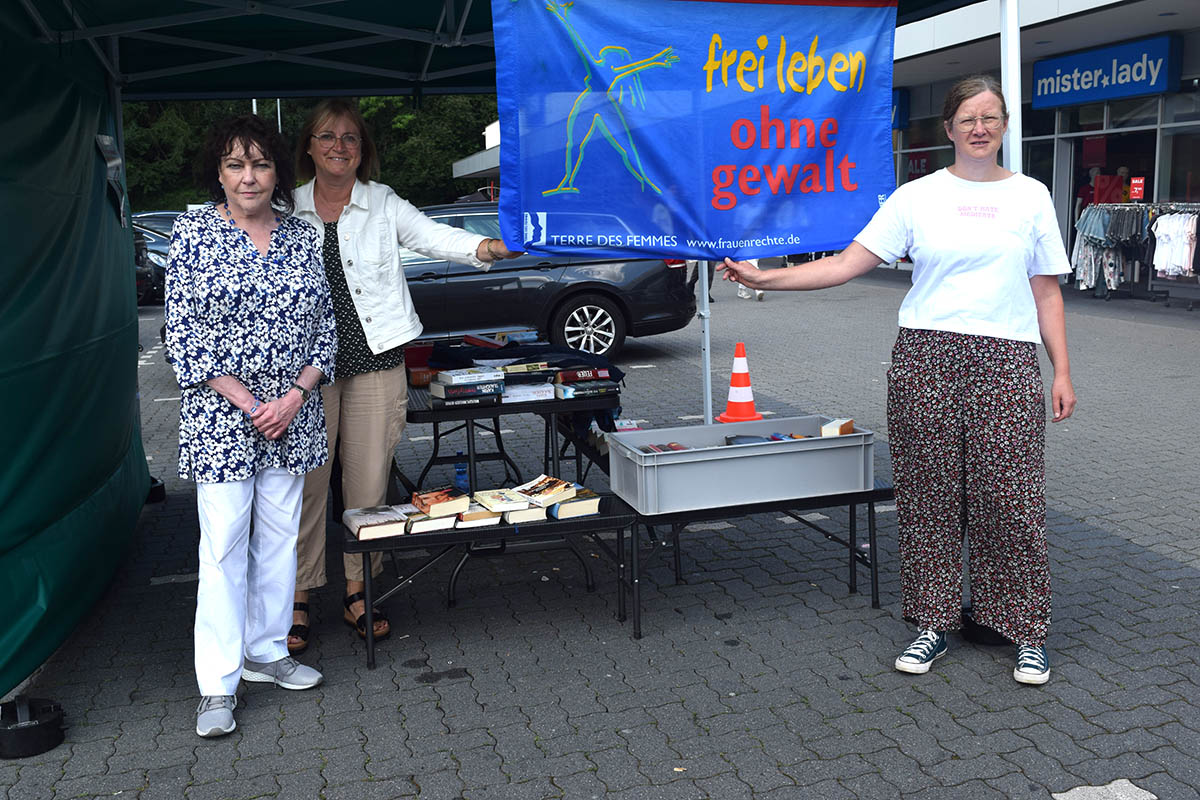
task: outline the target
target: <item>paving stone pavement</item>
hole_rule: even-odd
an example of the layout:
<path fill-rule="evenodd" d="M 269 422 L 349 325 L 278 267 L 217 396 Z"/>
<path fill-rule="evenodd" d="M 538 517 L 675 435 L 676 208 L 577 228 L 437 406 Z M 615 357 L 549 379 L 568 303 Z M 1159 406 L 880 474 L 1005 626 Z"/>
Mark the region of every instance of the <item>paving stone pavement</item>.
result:
<path fill-rule="evenodd" d="M 364 646 L 342 625 L 336 535 L 330 536 L 332 585 L 313 594 L 313 646 L 301 659 L 325 672 L 326 683 L 306 693 L 244 684 L 234 734 L 214 741 L 195 737 L 191 633 L 198 533 L 193 487 L 175 476 L 177 391 L 157 343 L 162 308 L 142 308 L 140 367 L 143 434 L 152 473 L 166 481 L 167 502 L 144 507 L 127 561 L 95 611 L 31 680 L 25 691 L 61 702 L 69 725 L 64 745 L 34 758 L 0 762 L 0 784 L 9 798 L 135 797 L 140 798 L 631 798 L 1051 798 L 1146 797 L 1195 798 L 1200 781 L 1200 463 L 1196 403 L 1200 395 L 1200 313 L 1125 298 L 1106 303 L 1068 291 L 1068 329 L 1079 408 L 1075 418 L 1048 429 L 1049 522 L 1054 590 L 1051 683 L 1037 689 L 1012 682 L 1012 652 L 953 641 L 949 654 L 925 677 L 897 674 L 890 664 L 913 634 L 899 618 L 894 511 L 880 513 L 881 610 L 846 589 L 842 552 L 830 542 L 767 514 L 691 530 L 684 536 L 685 585 L 673 585 L 668 564 L 658 561 L 644 582 L 644 639 L 615 619 L 614 572 L 597 559 L 598 592 L 586 593 L 577 561 L 561 551 L 473 561 L 462 576 L 458 607 L 447 610 L 442 595 L 448 564 L 388 604 L 396 634 L 379 646 L 377 670 L 366 669 Z M 881 270 L 843 287 L 814 294 L 769 293 L 762 303 L 738 301 L 730 284 L 717 283 L 711 324 L 715 410 L 723 410 L 735 342 L 746 342 L 757 408 L 780 415 L 815 412 L 849 416 L 877 432 L 876 472 L 887 476 L 885 377 L 904 277 Z M 655 428 L 690 423 L 702 412 L 698 321 L 682 331 L 631 343 L 618 363 L 629 372 L 623 412 Z M 541 443 L 536 421 L 508 417 L 504 435 L 524 471 L 536 472 Z M 428 428 L 412 427 L 397 454 L 411 475 L 429 449 Z M 845 525 L 845 511 L 829 510 L 829 525 Z M 606 488 L 594 471 L 588 484 Z"/>

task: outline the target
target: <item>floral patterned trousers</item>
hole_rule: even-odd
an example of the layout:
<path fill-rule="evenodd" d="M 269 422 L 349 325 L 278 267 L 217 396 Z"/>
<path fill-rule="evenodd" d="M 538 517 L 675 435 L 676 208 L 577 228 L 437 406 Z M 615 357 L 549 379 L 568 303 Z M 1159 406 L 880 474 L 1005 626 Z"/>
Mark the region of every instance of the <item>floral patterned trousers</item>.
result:
<path fill-rule="evenodd" d="M 1044 645 L 1049 624 L 1051 599 L 1045 520 L 1045 401 L 1036 344 L 992 337 L 902 328 L 895 345 L 888 375 L 888 423 L 898 513 L 903 617 L 916 621 L 921 629 L 951 630 L 961 627 L 963 535 L 968 538 L 973 618 L 1019 644 Z"/>

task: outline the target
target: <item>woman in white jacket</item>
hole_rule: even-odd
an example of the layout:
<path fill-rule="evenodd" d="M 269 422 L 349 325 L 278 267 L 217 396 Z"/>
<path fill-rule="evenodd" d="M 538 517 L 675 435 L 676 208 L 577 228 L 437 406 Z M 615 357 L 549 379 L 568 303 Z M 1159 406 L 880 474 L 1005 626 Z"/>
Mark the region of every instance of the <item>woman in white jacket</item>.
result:
<path fill-rule="evenodd" d="M 333 301 L 339 340 L 335 384 L 322 387 L 331 459 L 336 443 L 342 469 L 342 493 L 346 508 L 374 506 L 384 503 L 390 462 L 405 425 L 407 393 L 403 346 L 421 334 L 422 325 L 412 303 L 399 253 L 401 246 L 434 257 L 486 268 L 491 262 L 516 256 L 500 241 L 434 222 L 386 186 L 368 180 L 378 173 L 378 153 L 355 102 L 331 98 L 318 104 L 310 114 L 297 142 L 297 173 L 300 180 L 313 179 L 295 191 L 296 215 L 314 225 L 322 236 L 324 262 Z M 287 646 L 296 654 L 308 645 L 308 590 L 325 585 L 325 538 L 327 497 L 331 467 L 329 462 L 306 476 L 297 554 L 298 564 L 293 623 Z M 344 556 L 346 582 L 344 620 L 366 638 L 362 559 Z M 377 609 L 373 615 L 376 641 L 391 634 L 387 619 Z M 373 554 L 372 574 L 378 574 L 383 563 L 380 554 Z"/>

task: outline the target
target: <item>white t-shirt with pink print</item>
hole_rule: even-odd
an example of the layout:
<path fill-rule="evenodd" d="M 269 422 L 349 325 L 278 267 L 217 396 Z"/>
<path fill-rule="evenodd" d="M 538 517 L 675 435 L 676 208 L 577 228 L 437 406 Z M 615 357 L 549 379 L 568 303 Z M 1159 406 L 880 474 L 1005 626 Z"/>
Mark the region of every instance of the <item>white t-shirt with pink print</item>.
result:
<path fill-rule="evenodd" d="M 887 263 L 907 255 L 913 263 L 912 285 L 899 310 L 899 325 L 905 328 L 937 330 L 1039 343 L 1041 339 L 1030 281 L 1033 275 L 1060 275 L 1071 271 L 1049 192 L 1041 182 L 1018 173 L 1000 181 L 982 182 L 964 180 L 944 169 L 898 187 L 854 240 Z"/>

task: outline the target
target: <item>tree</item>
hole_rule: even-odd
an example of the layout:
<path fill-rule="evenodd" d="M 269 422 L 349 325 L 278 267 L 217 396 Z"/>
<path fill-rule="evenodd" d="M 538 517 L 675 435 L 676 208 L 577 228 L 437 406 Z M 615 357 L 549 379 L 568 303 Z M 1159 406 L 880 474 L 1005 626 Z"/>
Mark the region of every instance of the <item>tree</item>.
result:
<path fill-rule="evenodd" d="M 484 128 L 497 118 L 495 95 L 439 95 L 422 97 L 416 105 L 411 98 L 369 97 L 360 101 L 364 117 L 375 130 L 381 158 L 381 181 L 418 206 L 451 201 L 478 188 L 475 181 L 457 181 L 452 178 L 452 163 L 482 149 Z"/>
<path fill-rule="evenodd" d="M 376 138 L 381 160 L 380 180 L 417 205 L 451 201 L 478 188 L 475 181 L 453 181 L 452 163 L 482 148 L 482 129 L 497 118 L 495 95 L 444 96 L 419 97 L 363 97 L 359 105 Z M 186 208 L 187 204 L 206 201 L 201 185 L 200 155 L 206 130 L 219 118 L 250 112 L 250 100 L 132 102 L 124 104 L 125 149 L 131 207 L 136 211 Z M 292 146 L 309 110 L 319 101 L 315 97 L 282 100 L 283 135 Z M 275 100 L 259 101 L 259 114 L 273 122 L 276 118 Z"/>

